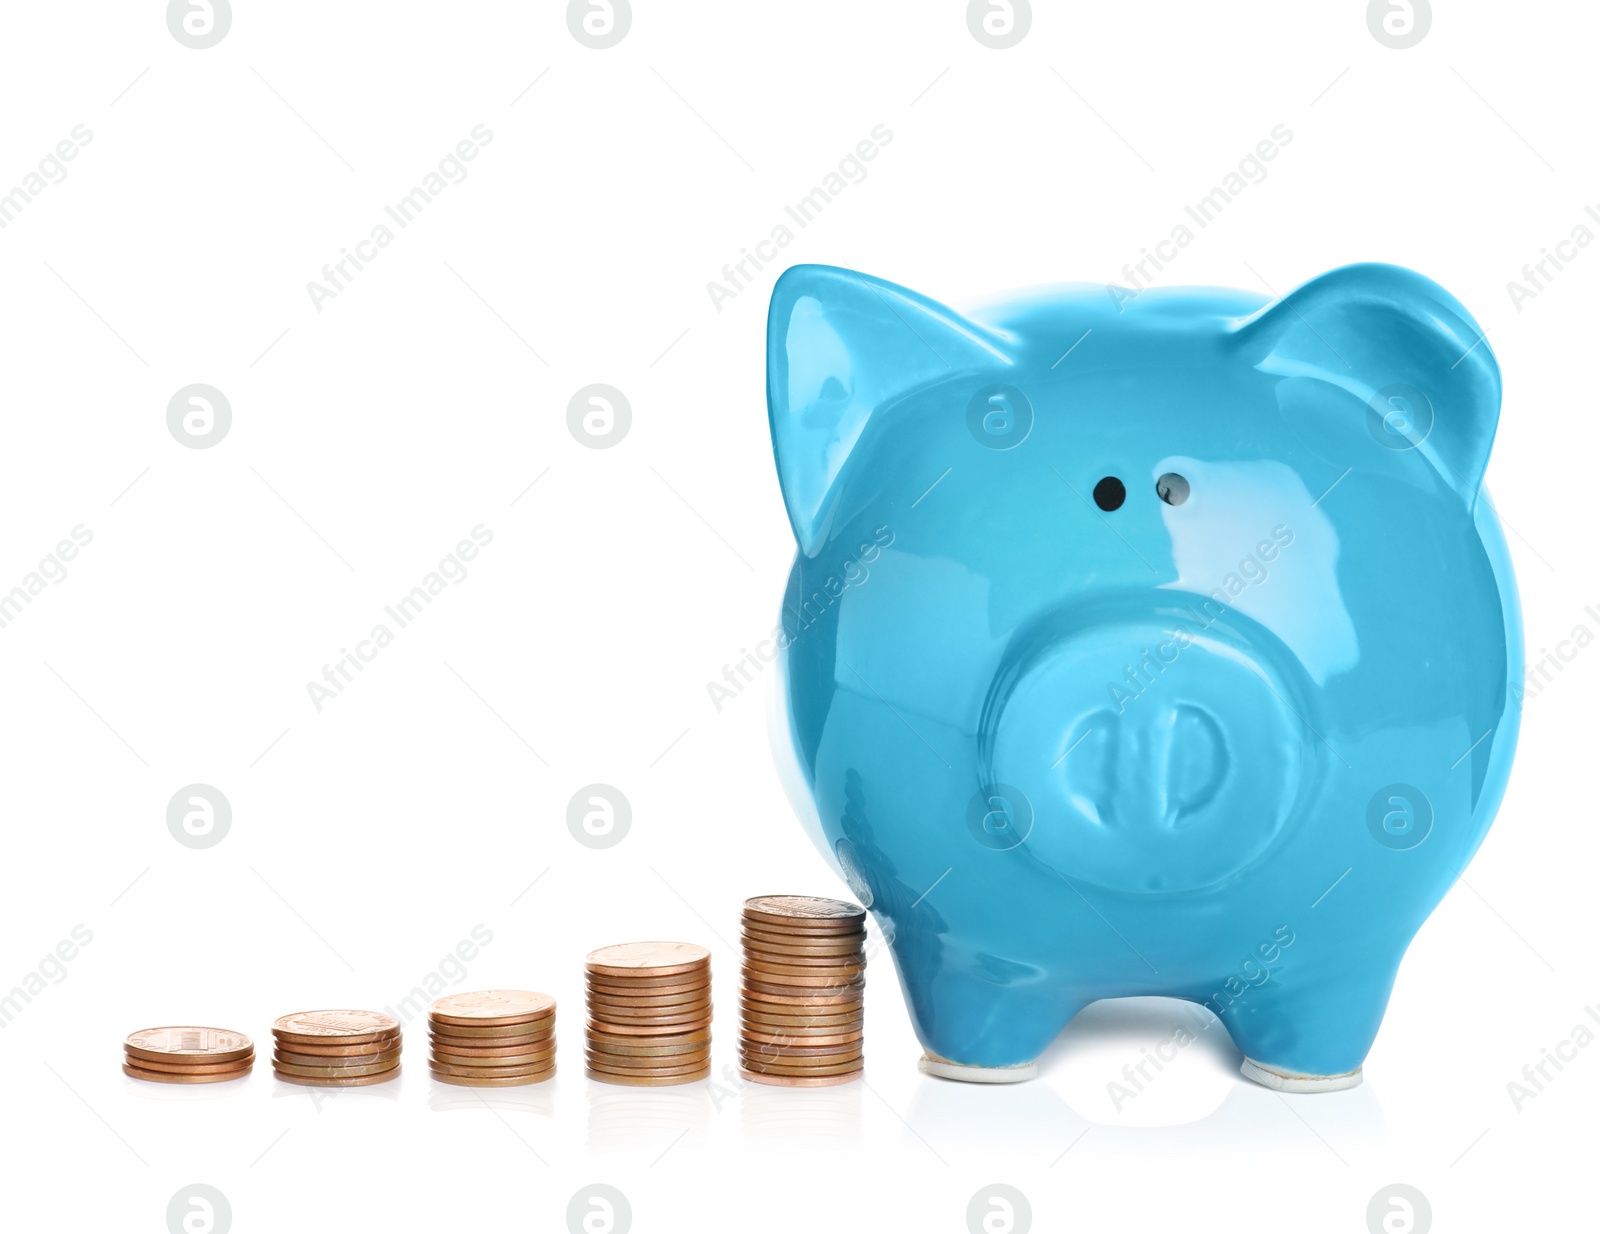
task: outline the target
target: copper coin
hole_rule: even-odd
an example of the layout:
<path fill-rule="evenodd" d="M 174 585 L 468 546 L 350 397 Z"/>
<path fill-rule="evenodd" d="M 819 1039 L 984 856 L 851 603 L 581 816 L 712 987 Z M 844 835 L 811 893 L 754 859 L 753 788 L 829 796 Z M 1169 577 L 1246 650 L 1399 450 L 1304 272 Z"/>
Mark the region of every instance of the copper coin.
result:
<path fill-rule="evenodd" d="M 593 974 L 586 974 L 586 986 L 589 990 L 628 996 L 665 995 L 708 988 L 711 981 L 710 971 L 708 967 L 696 972 L 658 977 L 645 976 L 629 977 L 603 977 Z"/>
<path fill-rule="evenodd" d="M 589 1007 L 589 1019 L 601 1024 L 684 1024 L 696 1020 L 702 1020 L 710 1015 L 710 1002 L 697 1002 L 681 1009 L 667 1010 L 657 1007 L 643 1007 L 647 1015 L 637 1015 L 633 1012 L 623 1012 L 604 1007 Z"/>
<path fill-rule="evenodd" d="M 619 1024 L 612 1022 L 590 1020 L 586 1027 L 592 1032 L 607 1035 L 634 1036 L 645 1037 L 679 1035 L 708 1028 L 712 1022 L 710 1015 L 698 1020 L 658 1025 L 640 1024 Z"/>
<path fill-rule="evenodd" d="M 385 1051 L 342 1057 L 334 1059 L 319 1055 L 300 1053 L 279 1048 L 273 1051 L 273 1064 L 285 1063 L 295 1067 L 309 1068 L 337 1073 L 360 1067 L 379 1067 L 397 1062 L 402 1054 L 398 1048 Z"/>
<path fill-rule="evenodd" d="M 399 1076 L 401 1068 L 397 1065 L 388 1070 L 365 1075 L 349 1076 L 315 1077 L 286 1073 L 274 1067 L 274 1076 L 283 1082 L 316 1087 L 354 1087 L 371 1085 L 386 1082 Z"/>
<path fill-rule="evenodd" d="M 500 1078 L 531 1075 L 548 1071 L 552 1068 L 549 1060 L 545 1059 L 529 1065 L 486 1067 L 464 1065 L 430 1060 L 429 1065 L 431 1072 L 436 1075 L 445 1075 L 484 1078 Z"/>
<path fill-rule="evenodd" d="M 860 1069 L 839 1075 L 812 1077 L 784 1076 L 760 1073 L 741 1068 L 740 1075 L 746 1080 L 769 1085 L 791 1087 L 816 1087 L 840 1085 L 856 1081 L 863 1076 L 864 1070 Z"/>
<path fill-rule="evenodd" d="M 741 1006 L 776 1015 L 833 1016 L 852 1011 L 859 1015 L 863 1006 L 864 990 L 838 992 L 819 989 L 811 990 L 786 989 L 780 994 L 763 989 L 764 983 L 745 983 L 740 992 Z"/>
<path fill-rule="evenodd" d="M 156 1071 L 195 1075 L 214 1074 L 237 1071 L 241 1069 L 248 1070 L 254 1061 L 254 1053 L 241 1058 L 222 1062 L 209 1061 L 197 1062 L 179 1061 L 170 1059 L 156 1060 L 127 1056 L 124 1061 L 139 1070 Z"/>
<path fill-rule="evenodd" d="M 797 895 L 769 895 L 749 898 L 744 903 L 742 912 L 745 918 L 785 925 L 796 923 L 808 926 L 821 926 L 836 924 L 850 928 L 858 928 L 865 919 L 865 909 L 856 904 L 824 897 Z"/>
<path fill-rule="evenodd" d="M 867 936 L 865 931 L 843 934 L 815 935 L 798 935 L 781 931 L 759 929 L 747 922 L 742 927 L 741 940 L 744 944 L 776 950 L 822 955 L 854 952 L 864 949 Z"/>
<path fill-rule="evenodd" d="M 587 1069 L 607 1075 L 630 1076 L 681 1076 L 701 1071 L 709 1065 L 709 1057 L 697 1058 L 683 1065 L 658 1067 L 648 1066 L 616 1066 L 607 1064 L 607 1055 L 587 1057 Z"/>
<path fill-rule="evenodd" d="M 807 987 L 820 987 L 832 984 L 847 985 L 864 980 L 864 965 L 809 967 L 800 966 L 778 966 L 747 959 L 741 970 L 742 979 L 789 985 L 801 985 Z"/>
<path fill-rule="evenodd" d="M 430 1063 L 451 1066 L 492 1067 L 496 1068 L 509 1067 L 522 1069 L 534 1065 L 548 1065 L 557 1052 L 553 1049 L 536 1052 L 497 1056 L 491 1059 L 451 1054 L 435 1050 L 430 1055 Z"/>
<path fill-rule="evenodd" d="M 659 1045 L 655 1042 L 669 1040 L 664 1038 L 608 1038 L 591 1036 L 585 1044 L 590 1051 L 626 1057 L 669 1057 L 709 1049 L 710 1034 L 697 1034 L 696 1039 L 671 1044 Z"/>
<path fill-rule="evenodd" d="M 625 995 L 607 991 L 589 990 L 586 996 L 589 1006 L 602 1005 L 626 1008 L 644 1008 L 681 1006 L 705 1000 L 710 997 L 711 986 L 707 985 L 695 989 L 663 995 Z"/>
<path fill-rule="evenodd" d="M 434 1079 L 439 1082 L 458 1086 L 475 1087 L 503 1087 L 524 1086 L 544 1082 L 555 1075 L 555 1067 L 548 1070 L 521 1076 L 497 1077 L 472 1077 L 443 1074 L 436 1071 L 432 1073 Z"/>
<path fill-rule="evenodd" d="M 741 1042 L 750 1044 L 751 1048 L 766 1047 L 809 1048 L 813 1046 L 841 1046 L 852 1042 L 859 1043 L 864 1037 L 860 1028 L 844 1033 L 808 1034 L 802 1035 L 753 1032 L 746 1028 L 741 1034 Z"/>
<path fill-rule="evenodd" d="M 347 1066 L 309 1066 L 282 1061 L 275 1056 L 272 1064 L 276 1073 L 308 1078 L 359 1077 L 382 1073 L 394 1069 L 398 1064 L 392 1059 L 376 1063 Z"/>
<path fill-rule="evenodd" d="M 511 1055 L 544 1055 L 555 1052 L 555 1036 L 525 1045 L 498 1045 L 484 1050 L 475 1046 L 457 1045 L 452 1042 L 445 1042 L 435 1037 L 430 1044 L 438 1055 L 458 1055 L 462 1058 L 482 1058 L 486 1060 L 493 1058 L 507 1058 Z"/>
<path fill-rule="evenodd" d="M 428 1012 L 430 1020 L 445 1024 L 490 1025 L 504 1025 L 521 1023 L 553 1017 L 556 1006 L 555 1000 L 547 994 L 523 990 L 487 990 L 445 996 L 435 1001 Z"/>
<path fill-rule="evenodd" d="M 328 1045 L 312 1042 L 300 1042 L 275 1036 L 275 1048 L 328 1060 L 328 1065 L 333 1065 L 341 1059 L 400 1050 L 401 1038 L 397 1032 L 371 1041 L 348 1045 Z"/>
<path fill-rule="evenodd" d="M 846 1062 L 861 1067 L 861 1042 L 856 1042 L 851 1050 L 836 1050 L 826 1055 L 795 1055 L 784 1050 L 765 1050 L 744 1045 L 739 1049 L 739 1061 L 749 1068 L 785 1071 L 789 1070 L 810 1072 L 834 1069 Z"/>
<path fill-rule="evenodd" d="M 125 1074 L 133 1078 L 160 1083 L 191 1084 L 222 1082 L 248 1076 L 252 1070 L 249 1065 L 219 1072 L 160 1071 L 136 1067 L 124 1061 L 122 1068 Z"/>
<path fill-rule="evenodd" d="M 842 1036 L 862 1033 L 864 1026 L 861 1020 L 841 1024 L 819 1025 L 787 1025 L 763 1023 L 744 1016 L 741 1021 L 740 1027 L 742 1034 L 802 1041 L 813 1037 Z"/>
<path fill-rule="evenodd" d="M 502 1026 L 496 1031 L 485 1031 L 468 1026 L 453 1025 L 431 1022 L 429 1030 L 431 1036 L 449 1038 L 484 1046 L 550 1039 L 555 1036 L 555 1022 L 553 1018 L 519 1025 Z"/>
<path fill-rule="evenodd" d="M 587 1068 L 585 1073 L 589 1078 L 604 1083 L 631 1086 L 668 1086 L 694 1082 L 707 1078 L 710 1074 L 709 1064 L 703 1068 L 681 1075 L 666 1076 L 624 1075 L 597 1071 L 592 1068 Z"/>
<path fill-rule="evenodd" d="M 825 1005 L 830 1001 L 845 1002 L 860 1002 L 865 988 L 864 982 L 858 981 L 815 986 L 779 983 L 746 979 L 741 983 L 741 997 L 745 999 L 785 1003 L 795 999 Z"/>
<path fill-rule="evenodd" d="M 803 1063 L 788 1063 L 742 1058 L 742 1064 L 745 1069 L 771 1074 L 793 1076 L 822 1076 L 839 1074 L 862 1069 L 862 1059 L 858 1054 L 847 1061 L 813 1066 Z"/>
<path fill-rule="evenodd" d="M 626 977 L 640 975 L 666 976 L 697 971 L 709 967 L 710 953 L 706 948 L 691 943 L 673 942 L 643 942 L 618 944 L 594 950 L 586 958 L 586 971 L 595 974 Z"/>
<path fill-rule="evenodd" d="M 377 1039 L 399 1031 L 400 1024 L 390 1016 L 376 1012 L 340 1009 L 301 1012 L 283 1016 L 273 1022 L 273 1032 L 283 1040 L 351 1044 Z"/>
<path fill-rule="evenodd" d="M 743 963 L 748 966 L 766 967 L 774 965 L 786 967 L 796 967 L 808 970 L 838 968 L 865 967 L 866 960 L 860 951 L 830 955 L 788 954 L 773 952 L 746 945 L 743 951 Z"/>
<path fill-rule="evenodd" d="M 789 1027 L 818 1028 L 861 1022 L 865 1010 L 858 1000 L 855 1006 L 839 1007 L 824 1007 L 813 1010 L 800 1007 L 755 1002 L 741 1000 L 741 1017 L 747 1021 Z"/>
<path fill-rule="evenodd" d="M 137 1030 L 126 1037 L 124 1043 L 127 1056 L 152 1060 L 170 1060 L 191 1059 L 197 1062 L 221 1063 L 244 1058 L 253 1054 L 253 1041 L 248 1035 L 231 1030 L 201 1026 L 159 1026 Z"/>

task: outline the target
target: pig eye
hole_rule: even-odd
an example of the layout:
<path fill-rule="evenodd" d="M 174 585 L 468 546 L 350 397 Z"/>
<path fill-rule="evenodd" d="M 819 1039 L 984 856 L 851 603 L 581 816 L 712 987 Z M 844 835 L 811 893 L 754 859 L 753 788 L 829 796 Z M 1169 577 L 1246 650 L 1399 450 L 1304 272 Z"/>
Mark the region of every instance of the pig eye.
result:
<path fill-rule="evenodd" d="M 1190 496 L 1190 484 L 1181 474 L 1168 472 L 1162 475 L 1156 480 L 1156 489 L 1162 501 L 1171 506 L 1181 506 Z"/>
<path fill-rule="evenodd" d="M 1114 476 L 1107 476 L 1098 481 L 1093 491 L 1093 497 L 1097 506 L 1102 510 L 1108 512 L 1117 510 L 1125 502 L 1126 490 L 1122 481 Z"/>

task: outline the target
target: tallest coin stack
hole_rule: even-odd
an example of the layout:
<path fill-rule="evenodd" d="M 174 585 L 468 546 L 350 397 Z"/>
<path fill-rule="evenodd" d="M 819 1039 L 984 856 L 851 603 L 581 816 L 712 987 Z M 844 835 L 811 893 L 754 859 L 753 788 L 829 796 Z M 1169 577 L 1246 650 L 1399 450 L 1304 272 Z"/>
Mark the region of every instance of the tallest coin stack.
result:
<path fill-rule="evenodd" d="M 787 1086 L 823 1086 L 847 1083 L 862 1076 L 865 911 L 857 905 L 816 896 L 765 896 L 746 900 L 743 912 L 744 965 L 741 976 L 741 1075 L 755 1082 Z"/>

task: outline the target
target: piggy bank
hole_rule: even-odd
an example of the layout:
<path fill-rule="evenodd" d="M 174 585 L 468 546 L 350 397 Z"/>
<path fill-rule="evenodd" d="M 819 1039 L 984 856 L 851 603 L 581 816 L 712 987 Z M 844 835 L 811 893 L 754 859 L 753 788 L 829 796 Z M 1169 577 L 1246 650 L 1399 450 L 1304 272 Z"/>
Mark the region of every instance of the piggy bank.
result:
<path fill-rule="evenodd" d="M 1062 285 L 1017 294 L 962 313 L 888 282 L 834 267 L 795 266 L 777 281 L 768 324 L 768 401 L 778 477 L 797 545 L 777 638 L 783 728 L 816 840 L 884 929 L 930 1074 L 979 1081 L 1024 1080 L 1073 1014 L 1095 999 L 1156 994 L 1202 1003 L 1227 1026 L 1250 1078 L 1282 1091 L 1327 1091 L 1357 1084 L 1408 943 L 1482 842 L 1504 792 L 1517 734 L 1522 658 L 1520 613 L 1505 542 L 1483 481 L 1501 401 L 1498 366 L 1474 319 L 1439 285 L 1400 267 L 1370 264 L 1335 269 L 1274 302 L 1247 291 Z"/>

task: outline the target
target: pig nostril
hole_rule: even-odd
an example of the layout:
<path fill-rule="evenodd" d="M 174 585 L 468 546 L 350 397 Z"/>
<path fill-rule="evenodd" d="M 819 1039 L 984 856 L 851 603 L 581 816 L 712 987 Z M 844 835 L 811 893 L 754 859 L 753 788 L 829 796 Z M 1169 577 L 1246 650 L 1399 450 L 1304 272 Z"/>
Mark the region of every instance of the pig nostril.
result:
<path fill-rule="evenodd" d="M 1190 484 L 1181 474 L 1168 472 L 1162 475 L 1155 481 L 1158 494 L 1166 504 L 1174 506 L 1182 505 L 1190 496 Z"/>
<path fill-rule="evenodd" d="M 1096 485 L 1093 491 L 1094 500 L 1101 510 L 1109 512 L 1117 510 L 1125 502 L 1126 490 L 1122 481 L 1114 476 L 1108 476 L 1101 479 Z"/>

